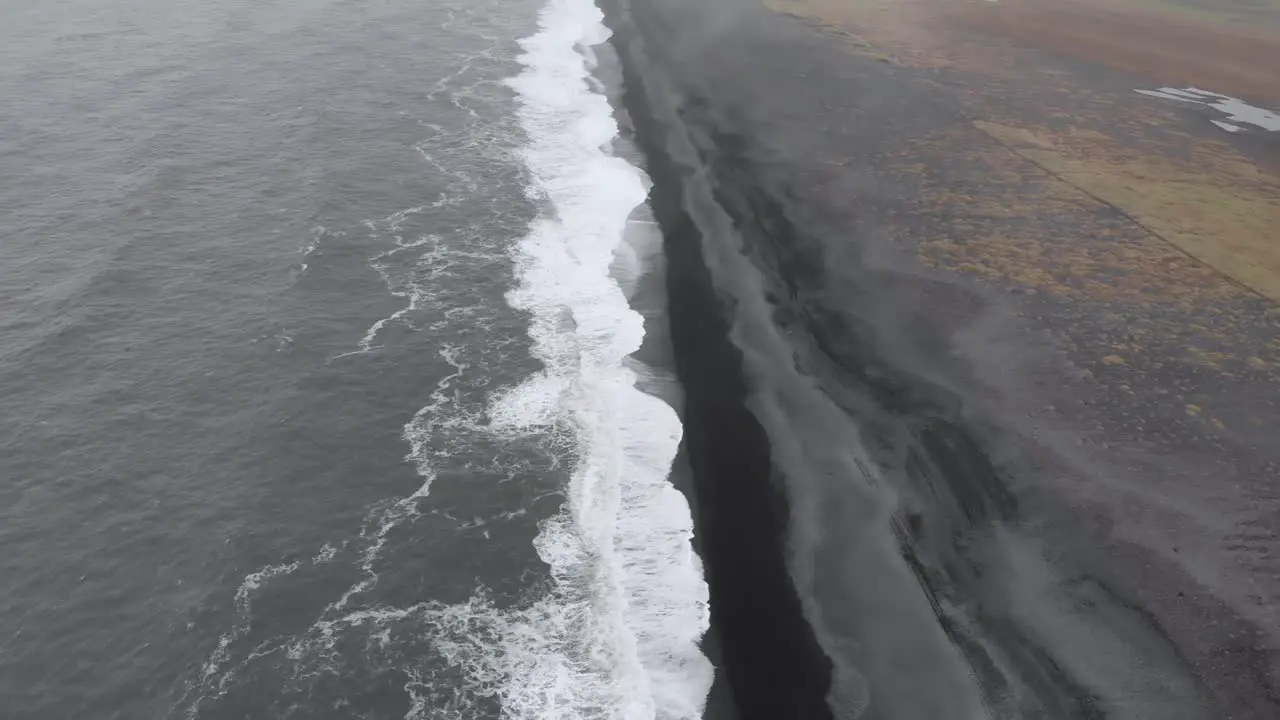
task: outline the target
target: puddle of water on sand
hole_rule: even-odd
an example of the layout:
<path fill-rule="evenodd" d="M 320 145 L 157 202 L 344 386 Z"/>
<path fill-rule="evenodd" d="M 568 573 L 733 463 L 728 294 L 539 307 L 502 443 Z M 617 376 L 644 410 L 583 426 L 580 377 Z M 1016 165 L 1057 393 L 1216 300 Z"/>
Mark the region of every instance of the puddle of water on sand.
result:
<path fill-rule="evenodd" d="M 1239 132 L 1244 129 L 1241 124 L 1253 125 L 1268 131 L 1280 131 L 1280 117 L 1277 113 L 1254 106 L 1236 98 L 1191 87 L 1180 89 L 1169 87 L 1163 87 L 1156 90 L 1134 90 L 1140 94 L 1160 98 L 1209 106 L 1227 115 L 1226 121 L 1210 120 L 1214 125 L 1228 132 Z"/>

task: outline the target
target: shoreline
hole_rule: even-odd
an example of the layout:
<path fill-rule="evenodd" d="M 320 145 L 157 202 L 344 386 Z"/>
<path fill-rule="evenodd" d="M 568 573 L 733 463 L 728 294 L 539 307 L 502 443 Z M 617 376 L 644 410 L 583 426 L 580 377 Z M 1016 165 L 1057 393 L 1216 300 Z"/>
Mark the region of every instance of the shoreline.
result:
<path fill-rule="evenodd" d="M 655 45 L 650 65 L 627 71 L 628 101 L 654 181 L 653 202 L 666 236 L 676 360 L 687 396 L 687 445 L 699 497 L 696 528 L 712 588 L 712 615 L 730 689 L 744 717 L 774 717 L 754 698 L 786 694 L 792 717 L 923 717 L 965 706 L 1062 718 L 1119 716 L 1160 718 L 1266 718 L 1276 707 L 1274 642 L 1235 586 L 1268 578 L 1277 541 L 1266 480 L 1278 465 L 1265 444 L 1275 325 L 1270 302 L 1232 284 L 1140 221 L 1167 206 L 1131 208 L 1083 193 L 1090 179 L 1054 177 L 1054 163 L 1096 162 L 1118 147 L 1125 162 L 1165 163 L 1153 183 L 1177 178 L 1188 158 L 1160 148 L 1208 148 L 1224 159 L 1205 174 L 1270 193 L 1265 167 L 1238 160 L 1265 137 L 1217 137 L 1202 116 L 1148 102 L 1129 75 L 1019 48 L 979 48 L 987 61 L 1007 50 L 1025 66 L 914 63 L 889 41 L 877 47 L 865 26 L 842 31 L 725 3 L 697 10 L 662 2 L 644 8 L 645 23 L 614 35 L 627 66 L 628 31 Z M 716 485 L 743 477 L 742 462 L 757 468 L 729 505 L 774 520 L 726 525 Z M 773 612 L 749 609 L 732 595 L 751 590 L 742 573 L 767 567 Z M 633 99 L 640 85 L 669 106 L 658 120 Z M 792 649 L 772 657 L 743 653 L 744 644 Z M 981 700 L 973 697 L 955 653 L 978 679 Z M 1116 114 L 1111 128 L 1090 125 L 1100 107 Z M 1043 70 L 1054 82 L 1029 88 L 1023 79 Z M 771 662 L 788 670 L 763 692 Z M 1136 141 L 1116 146 L 1116 135 L 1137 129 Z M 1133 167 L 1088 169 L 1102 178 Z M 605 7 L 616 34 L 619 3 Z"/>
<path fill-rule="evenodd" d="M 670 156 L 674 141 L 663 139 L 662 112 L 650 104 L 646 79 L 636 70 L 645 50 L 625 4 L 609 1 L 603 4 L 623 70 L 624 102 L 652 181 L 650 203 L 664 236 L 670 330 L 676 366 L 684 391 L 685 440 L 682 449 L 691 471 L 690 504 L 694 511 L 696 540 L 711 593 L 712 629 L 704 643 L 728 674 L 719 673 L 708 702 L 708 718 L 832 718 L 824 702 L 830 675 L 829 663 L 815 645 L 790 584 L 781 539 L 785 522 L 785 504 L 778 501 L 770 482 L 768 439 L 745 405 L 740 353 L 727 339 L 727 327 L 700 254 L 701 237 L 682 196 L 687 192 L 680 164 Z"/>

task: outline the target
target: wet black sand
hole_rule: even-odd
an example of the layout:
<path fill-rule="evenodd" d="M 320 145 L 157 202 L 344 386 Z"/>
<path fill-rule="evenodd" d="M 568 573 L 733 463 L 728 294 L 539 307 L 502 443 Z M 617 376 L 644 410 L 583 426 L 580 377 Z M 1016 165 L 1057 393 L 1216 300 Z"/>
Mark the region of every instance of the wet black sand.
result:
<path fill-rule="evenodd" d="M 1204 525 L 1252 521 L 1253 578 L 1239 565 L 1219 568 L 1223 582 L 1249 581 L 1266 591 L 1275 523 L 1241 513 L 1258 495 L 1213 485 L 1223 464 L 1255 479 L 1268 473 L 1265 449 L 1180 442 L 1172 453 L 1151 441 L 1187 425 L 1181 404 L 1118 402 L 1112 387 L 1071 357 L 1070 330 L 1108 320 L 1052 296 L 983 285 L 961 272 L 921 266 L 917 252 L 937 222 L 902 169 L 922 156 L 937 182 L 961 181 L 975 170 L 961 145 L 912 156 L 913 143 L 964 129 L 967 143 L 991 142 L 971 128 L 957 89 L 905 67 L 845 52 L 837 42 L 746 2 L 693 2 L 607 3 L 627 81 L 627 104 L 655 186 L 651 197 L 666 238 L 672 335 L 686 398 L 686 438 L 700 546 L 712 591 L 714 655 L 723 671 L 710 714 L 751 718 L 1268 718 L 1280 708 L 1273 685 L 1274 646 L 1255 614 L 1245 613 L 1221 588 L 1205 582 L 1204 559 L 1178 558 L 1177 538 L 1206 533 L 1202 527 L 1169 528 L 1174 508 L 1204 504 L 1200 496 L 1161 497 L 1162 491 L 1212 487 L 1218 503 Z M 1141 414 L 1147 435 L 1121 438 L 1107 431 L 1107 418 Z M 1095 227 L 1049 216 L 1059 233 L 1089 235 Z M 1175 376 L 1151 372 L 1137 389 L 1153 391 Z M 1125 224 L 1120 212 L 1095 208 L 1096 223 Z"/>

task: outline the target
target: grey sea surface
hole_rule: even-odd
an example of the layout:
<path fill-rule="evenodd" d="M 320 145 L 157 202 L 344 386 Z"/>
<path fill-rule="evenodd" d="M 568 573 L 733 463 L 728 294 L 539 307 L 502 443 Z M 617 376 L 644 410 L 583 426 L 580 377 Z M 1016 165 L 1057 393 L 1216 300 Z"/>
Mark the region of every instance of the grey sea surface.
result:
<path fill-rule="evenodd" d="M 496 713 L 497 691 L 455 645 L 495 631 L 493 612 L 526 601 L 548 581 L 533 544 L 538 521 L 557 512 L 566 471 L 557 452 L 535 435 L 498 442 L 475 429 L 491 392 L 539 370 L 529 351 L 528 314 L 511 309 L 504 296 L 516 284 L 511 251 L 537 212 L 517 150 L 526 142 L 506 80 L 520 72 L 518 39 L 536 31 L 538 0 L 402 2 L 371 0 L 41 2 L 0 3 L 0 398 L 0 715 L 11 720 L 66 718 L 412 717 L 443 710 L 467 717 Z"/>

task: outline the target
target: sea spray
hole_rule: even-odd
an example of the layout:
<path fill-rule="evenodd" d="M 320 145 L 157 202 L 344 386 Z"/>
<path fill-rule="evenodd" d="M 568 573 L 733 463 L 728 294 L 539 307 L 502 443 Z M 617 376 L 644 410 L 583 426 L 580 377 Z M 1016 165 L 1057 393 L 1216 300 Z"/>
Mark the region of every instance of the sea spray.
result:
<path fill-rule="evenodd" d="M 601 11 L 589 0 L 552 0 L 540 15 L 538 32 L 522 42 L 524 71 L 510 82 L 518 97 L 520 122 L 530 141 L 520 154 L 531 177 L 530 193 L 545 209 L 515 250 L 518 283 L 508 302 L 530 314 L 533 354 L 545 364 L 543 372 L 495 399 L 490 411 L 494 431 L 516 433 L 555 427 L 575 459 L 562 513 L 544 523 L 535 544 L 556 583 L 540 615 L 545 626 L 516 633 L 512 639 L 556 640 L 538 651 L 542 661 L 508 676 L 502 704 L 508 713 L 521 717 L 700 718 L 713 669 L 697 647 L 709 621 L 707 588 L 690 544 L 692 521 L 686 500 L 667 480 L 682 432 L 676 413 L 662 401 L 639 390 L 627 360 L 643 341 L 643 317 L 631 308 L 611 269 L 631 213 L 646 200 L 647 180 L 640 171 L 607 150 L 619 133 L 607 99 L 590 85 L 591 47 L 608 39 Z"/>

